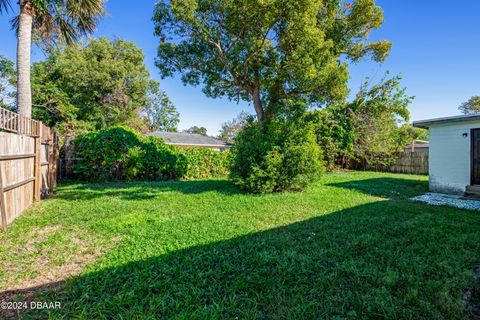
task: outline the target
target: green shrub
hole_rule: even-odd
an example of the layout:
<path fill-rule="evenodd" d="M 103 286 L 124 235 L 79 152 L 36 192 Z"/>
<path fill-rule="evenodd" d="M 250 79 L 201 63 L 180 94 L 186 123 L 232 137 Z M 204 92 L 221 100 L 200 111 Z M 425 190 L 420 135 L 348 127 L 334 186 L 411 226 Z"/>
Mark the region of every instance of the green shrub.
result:
<path fill-rule="evenodd" d="M 176 147 L 166 145 L 162 139 L 154 136 L 150 136 L 148 137 L 144 137 L 142 147 L 145 153 L 142 159 L 143 167 L 143 173 L 141 178 L 145 180 L 165 180 L 181 178 L 183 177 L 186 169 L 186 160 L 185 158 Z"/>
<path fill-rule="evenodd" d="M 141 147 L 138 146 L 128 149 L 123 170 L 123 175 L 126 180 L 132 180 L 138 177 L 142 173 L 144 168 L 142 159 L 145 155 L 144 149 L 143 151 Z"/>
<path fill-rule="evenodd" d="M 292 122 L 277 121 L 265 124 L 260 127 L 257 123 L 251 123 L 237 136 L 236 143 L 232 151 L 231 177 L 241 188 L 254 193 L 259 193 L 302 190 L 311 182 L 319 178 L 324 169 L 321 152 L 311 127 L 302 122 Z"/>
<path fill-rule="evenodd" d="M 323 152 L 323 159 L 328 171 L 334 170 L 338 166 L 345 167 L 349 161 L 353 156 L 353 144 L 355 137 L 355 124 L 348 109 L 340 106 L 333 106 L 320 110 L 311 111 L 306 114 L 306 120 L 313 125 L 317 141 Z"/>
<path fill-rule="evenodd" d="M 121 127 L 114 127 L 107 130 L 99 132 L 95 132 L 80 136 L 73 141 L 77 160 L 74 167 L 74 173 L 78 178 L 88 180 L 119 180 L 128 178 L 124 169 L 127 162 L 130 167 L 133 167 L 132 159 L 133 153 L 129 153 L 130 149 L 141 145 L 142 138 L 139 134 L 132 130 Z"/>
<path fill-rule="evenodd" d="M 183 172 L 181 164 L 182 157 L 177 150 L 165 144 L 161 139 L 153 137 L 143 137 L 133 130 L 122 127 L 114 127 L 109 129 L 80 136 L 73 141 L 77 160 L 74 167 L 74 172 L 77 178 L 85 180 L 133 180 L 137 179 L 152 180 L 164 180 L 182 176 Z"/>
<path fill-rule="evenodd" d="M 185 159 L 185 165 L 183 175 L 184 179 L 195 179 L 227 176 L 229 172 L 229 152 L 220 152 L 208 149 L 200 148 L 184 148 L 180 150 Z"/>
<path fill-rule="evenodd" d="M 73 142 L 77 160 L 74 167 L 74 173 L 76 178 L 84 180 L 149 180 L 153 181 L 183 178 L 188 179 L 194 179 L 224 176 L 228 175 L 228 154 L 201 148 L 192 148 L 180 149 L 173 146 L 166 145 L 161 138 L 151 136 L 143 137 L 133 130 L 122 127 L 114 127 L 107 130 L 87 134 L 76 138 Z"/>

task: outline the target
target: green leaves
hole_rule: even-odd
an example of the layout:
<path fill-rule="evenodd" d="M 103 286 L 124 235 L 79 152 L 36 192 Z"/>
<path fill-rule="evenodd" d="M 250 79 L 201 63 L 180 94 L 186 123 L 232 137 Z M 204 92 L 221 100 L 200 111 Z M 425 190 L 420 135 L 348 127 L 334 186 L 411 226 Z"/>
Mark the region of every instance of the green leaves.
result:
<path fill-rule="evenodd" d="M 32 82 L 35 116 L 50 125 L 65 124 L 73 131 L 79 130 L 78 123 L 89 123 L 91 128 L 102 129 L 119 124 L 135 128 L 141 130 L 146 128 L 145 120 L 141 114 L 142 111 L 157 110 L 165 104 L 170 110 L 172 106 L 164 92 L 160 91 L 156 82 L 152 91 L 153 83 L 143 61 L 144 57 L 142 50 L 133 43 L 119 39 L 112 41 L 106 38 L 91 40 L 85 45 L 78 44 L 64 49 L 51 51 L 46 61 L 34 63 L 32 70 Z M 155 102 L 148 98 L 149 91 L 154 95 L 149 98 L 160 100 Z M 148 103 L 154 103 L 159 102 L 159 107 Z M 149 110 L 143 110 L 146 105 Z"/>
<path fill-rule="evenodd" d="M 222 97 L 253 102 L 258 119 L 262 121 L 264 117 L 270 118 L 289 109 L 299 109 L 343 100 L 348 92 L 346 85 L 348 78 L 347 64 L 339 62 L 344 55 L 355 61 L 370 53 L 375 61 L 383 61 L 388 54 L 391 44 L 385 41 L 368 43 L 367 39 L 370 31 L 381 26 L 383 19 L 383 13 L 373 0 L 357 0 L 350 5 L 338 0 L 302 0 L 296 1 L 274 0 L 175 0 L 159 2 L 156 6 L 154 20 L 157 35 L 161 38 L 156 63 L 163 78 L 179 73 L 184 83 L 194 85 L 202 85 L 206 95 L 212 97 Z"/>
<path fill-rule="evenodd" d="M 400 87 L 401 76 L 396 76 L 391 78 L 384 78 L 378 83 L 370 86 L 369 79 L 365 81 L 353 101 L 345 105 L 331 106 L 321 111 L 312 112 L 307 115 L 307 120 L 316 124 L 317 140 L 325 151 L 324 156 L 327 165 L 331 170 L 335 165 L 360 169 L 367 169 L 376 166 L 387 166 L 395 160 L 399 152 L 403 151 L 404 146 L 415 137 L 407 125 L 409 118 L 408 106 L 414 98 L 406 95 L 406 89 Z"/>
<path fill-rule="evenodd" d="M 90 181 L 115 180 L 145 180 L 158 181 L 181 178 L 192 179 L 227 176 L 228 172 L 229 156 L 227 152 L 219 152 L 207 149 L 197 148 L 180 149 L 172 146 L 166 145 L 162 139 L 153 136 L 143 137 L 133 130 L 118 126 L 109 129 L 80 136 L 74 140 L 76 156 L 79 160 L 75 164 L 74 171 L 77 178 Z"/>
<path fill-rule="evenodd" d="M 233 144 L 236 137 L 246 124 L 253 121 L 252 116 L 247 113 L 243 111 L 238 114 L 235 118 L 230 121 L 223 123 L 218 138 L 223 141 Z"/>
<path fill-rule="evenodd" d="M 473 114 L 480 113 L 480 96 L 472 96 L 468 101 L 463 103 L 460 105 L 459 110 L 464 114 Z"/>
<path fill-rule="evenodd" d="M 318 179 L 323 171 L 322 153 L 317 143 L 311 126 L 303 122 L 283 121 L 273 121 L 260 126 L 256 123 L 250 123 L 240 132 L 232 149 L 232 171 L 231 175 L 236 184 L 247 191 L 257 193 L 264 193 L 284 191 L 295 191 L 302 190 L 310 183 Z"/>
<path fill-rule="evenodd" d="M 188 129 L 183 131 L 185 132 L 194 134 L 198 134 L 202 135 L 207 136 L 207 129 L 204 127 L 193 126 Z"/>
<path fill-rule="evenodd" d="M 15 106 L 12 100 L 16 92 L 14 88 L 16 81 L 16 72 L 14 68 L 14 63 L 8 59 L 1 55 L 0 56 L 0 107 L 9 109 L 13 109 Z"/>
<path fill-rule="evenodd" d="M 180 120 L 180 116 L 174 105 L 170 100 L 165 92 L 159 89 L 158 83 L 151 81 L 152 88 L 150 90 L 147 102 L 144 108 L 144 112 L 146 113 L 146 120 L 150 131 L 177 131 L 177 127 Z"/>
<path fill-rule="evenodd" d="M 95 29 L 99 19 L 105 15 L 104 4 L 105 0 L 31 0 L 34 9 L 33 32 L 44 44 L 49 45 L 53 41 L 71 45 L 82 36 L 92 33 Z"/>
<path fill-rule="evenodd" d="M 229 152 L 220 152 L 204 148 L 198 148 L 192 147 L 190 148 L 178 148 L 180 154 L 184 156 L 184 169 L 182 178 L 187 179 L 198 179 L 220 177 L 226 177 L 229 173 L 229 166 L 230 156 Z"/>
<path fill-rule="evenodd" d="M 378 114 L 384 112 L 398 116 L 399 123 L 408 122 L 410 116 L 408 108 L 407 108 L 414 98 L 414 97 L 406 95 L 406 89 L 400 87 L 401 76 L 397 76 L 390 78 L 386 78 L 386 75 L 379 83 L 369 87 L 369 81 L 368 77 L 363 84 L 352 105 L 353 108 L 359 111 L 369 111 L 374 114 Z"/>

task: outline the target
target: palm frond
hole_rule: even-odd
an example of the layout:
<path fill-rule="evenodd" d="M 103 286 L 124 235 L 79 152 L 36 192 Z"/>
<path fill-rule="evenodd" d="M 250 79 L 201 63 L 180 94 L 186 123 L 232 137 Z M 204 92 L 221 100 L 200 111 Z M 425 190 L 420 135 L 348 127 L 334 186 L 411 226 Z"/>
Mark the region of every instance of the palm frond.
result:
<path fill-rule="evenodd" d="M 100 18 L 104 16 L 106 12 L 104 8 L 105 0 L 66 0 L 66 13 L 73 21 L 76 26 L 76 30 L 82 35 L 92 33 L 95 29 L 97 25 Z"/>
<path fill-rule="evenodd" d="M 57 25 L 59 32 L 59 40 L 66 43 L 67 45 L 71 45 L 73 43 L 78 39 L 79 35 L 75 28 L 74 24 L 73 24 L 67 19 L 61 16 L 56 16 L 55 19 L 55 24 Z"/>
<path fill-rule="evenodd" d="M 17 15 L 10 20 L 11 28 L 13 30 L 18 34 L 19 24 L 19 15 Z"/>
<path fill-rule="evenodd" d="M 12 8 L 10 0 L 0 0 L 0 14 L 6 13 L 13 9 Z"/>
<path fill-rule="evenodd" d="M 46 43 L 59 41 L 67 44 L 71 44 L 77 40 L 82 36 L 94 32 L 100 18 L 105 15 L 105 11 L 104 6 L 105 0 L 37 0 L 36 14 L 34 18 L 34 31 L 36 35 Z"/>
<path fill-rule="evenodd" d="M 40 14 L 35 15 L 33 22 L 33 32 L 36 38 L 40 38 L 46 43 L 54 40 L 58 32 L 58 28 L 55 23 L 54 17 L 47 11 Z"/>

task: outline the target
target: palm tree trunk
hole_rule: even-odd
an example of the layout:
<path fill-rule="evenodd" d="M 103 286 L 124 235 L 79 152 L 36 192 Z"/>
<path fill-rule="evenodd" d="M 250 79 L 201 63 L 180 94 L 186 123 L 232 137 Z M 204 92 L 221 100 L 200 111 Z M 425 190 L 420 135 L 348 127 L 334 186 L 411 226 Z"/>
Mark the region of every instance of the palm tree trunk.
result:
<path fill-rule="evenodd" d="M 20 11 L 18 33 L 17 56 L 17 104 L 19 113 L 27 117 L 31 117 L 32 107 L 31 87 L 30 80 L 31 47 L 32 30 L 32 26 L 34 10 L 31 1 L 25 0 L 20 2 Z"/>

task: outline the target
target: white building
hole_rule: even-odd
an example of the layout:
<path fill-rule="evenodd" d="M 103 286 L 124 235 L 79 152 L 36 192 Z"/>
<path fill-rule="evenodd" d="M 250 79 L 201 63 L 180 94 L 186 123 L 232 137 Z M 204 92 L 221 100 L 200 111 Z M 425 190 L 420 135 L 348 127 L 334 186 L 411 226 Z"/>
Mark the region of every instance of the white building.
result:
<path fill-rule="evenodd" d="M 480 192 L 480 114 L 476 114 L 433 119 L 413 122 L 413 126 L 417 127 L 429 129 L 429 182 L 431 191 L 436 192 L 457 194 L 472 193 Z"/>

